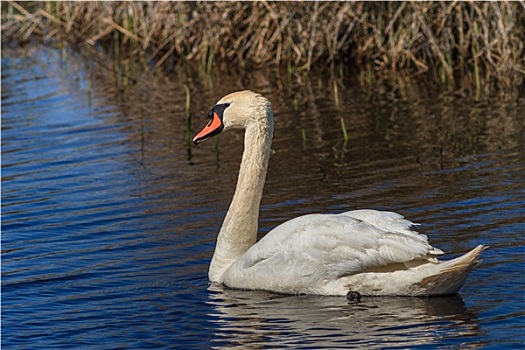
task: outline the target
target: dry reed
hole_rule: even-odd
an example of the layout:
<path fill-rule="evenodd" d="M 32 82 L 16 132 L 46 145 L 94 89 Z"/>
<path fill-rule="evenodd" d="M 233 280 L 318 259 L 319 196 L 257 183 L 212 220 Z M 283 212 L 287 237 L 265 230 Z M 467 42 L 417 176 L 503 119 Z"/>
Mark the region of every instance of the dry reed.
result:
<path fill-rule="evenodd" d="M 242 69 L 266 66 L 286 66 L 291 72 L 328 67 L 332 72 L 345 70 L 355 73 L 365 82 L 381 77 L 403 76 L 413 78 L 430 74 L 446 86 L 472 86 L 478 92 L 490 82 L 496 82 L 499 87 L 523 86 L 525 73 L 525 2 L 255 2 L 36 2 L 20 3 L 9 1 L 2 3 L 2 40 L 28 41 L 31 36 L 38 35 L 47 40 L 54 38 L 75 43 L 112 49 L 115 54 L 133 57 L 148 65 L 163 67 L 184 62 L 195 62 L 208 71 L 220 66 L 238 67 Z"/>

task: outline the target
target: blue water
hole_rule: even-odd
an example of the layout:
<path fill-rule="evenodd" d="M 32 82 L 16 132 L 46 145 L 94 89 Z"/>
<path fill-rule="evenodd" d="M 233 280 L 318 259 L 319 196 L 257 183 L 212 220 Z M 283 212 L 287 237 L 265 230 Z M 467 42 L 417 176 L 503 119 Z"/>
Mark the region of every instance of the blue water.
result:
<path fill-rule="evenodd" d="M 67 50 L 28 45 L 22 48 L 3 48 L 2 65 L 2 346 L 8 349 L 94 348 L 99 349 L 195 348 L 525 348 L 525 204 L 524 97 L 495 96 L 477 101 L 452 95 L 427 93 L 418 87 L 390 91 L 341 82 L 337 93 L 324 77 L 267 77 L 276 72 L 255 72 L 244 77 L 212 75 L 178 71 L 168 76 L 142 72 L 136 84 L 123 84 L 108 67 Z M 246 87 L 261 91 L 273 102 L 276 115 L 276 131 L 267 183 L 261 209 L 261 235 L 287 219 L 305 213 L 370 208 L 398 211 L 419 224 L 432 243 L 448 253 L 450 259 L 481 243 L 491 246 L 458 295 L 438 298 L 364 298 L 362 304 L 349 304 L 345 298 L 277 295 L 272 293 L 228 290 L 208 283 L 207 271 L 218 229 L 233 193 L 242 146 L 240 133 L 222 134 L 216 144 L 211 140 L 195 148 L 187 145 L 184 83 L 191 89 L 192 134 L 205 124 L 205 112 L 225 93 Z M 350 138 L 345 146 L 340 125 L 343 117 Z"/>

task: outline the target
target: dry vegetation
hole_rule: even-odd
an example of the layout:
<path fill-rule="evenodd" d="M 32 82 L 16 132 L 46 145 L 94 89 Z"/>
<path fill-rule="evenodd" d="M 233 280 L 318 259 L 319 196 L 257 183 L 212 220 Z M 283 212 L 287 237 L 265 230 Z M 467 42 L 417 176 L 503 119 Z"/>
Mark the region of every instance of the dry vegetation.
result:
<path fill-rule="evenodd" d="M 359 73 L 362 80 L 371 81 L 379 77 L 403 76 L 413 78 L 430 74 L 446 86 L 470 85 L 478 90 L 489 82 L 495 82 L 501 88 L 523 86 L 525 73 L 525 2 L 517 2 L 239 2 L 38 2 L 20 3 L 2 1 L 2 40 L 26 41 L 37 34 L 47 40 L 66 40 L 72 43 L 107 48 L 119 53 L 133 56 L 146 64 L 160 67 L 181 62 L 197 62 L 206 70 L 224 66 L 247 68 L 273 65 L 286 67 L 292 71 L 308 70 L 319 67 Z"/>

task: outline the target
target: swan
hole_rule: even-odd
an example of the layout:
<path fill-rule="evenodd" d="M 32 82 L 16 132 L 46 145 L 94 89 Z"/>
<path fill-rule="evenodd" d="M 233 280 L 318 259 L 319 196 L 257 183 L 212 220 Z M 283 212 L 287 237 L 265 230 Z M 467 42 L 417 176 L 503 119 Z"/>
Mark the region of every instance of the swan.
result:
<path fill-rule="evenodd" d="M 274 124 L 272 106 L 268 99 L 257 93 L 246 90 L 228 94 L 217 102 L 208 113 L 209 123 L 192 139 L 196 145 L 208 138 L 228 129 L 241 128 L 245 130 L 243 153 L 235 192 L 219 233 L 208 273 L 210 281 L 235 289 L 262 290 L 286 294 L 305 294 L 347 296 L 351 291 L 370 296 L 429 296 L 455 294 L 462 286 L 473 267 L 479 262 L 478 257 L 486 246 L 480 245 L 464 255 L 448 261 L 440 261 L 436 258 L 444 252 L 429 244 L 426 236 L 413 230 L 414 224 L 395 212 L 371 210 L 356 210 L 335 214 L 309 214 L 292 219 L 273 229 L 257 242 L 259 208 L 269 160 Z"/>

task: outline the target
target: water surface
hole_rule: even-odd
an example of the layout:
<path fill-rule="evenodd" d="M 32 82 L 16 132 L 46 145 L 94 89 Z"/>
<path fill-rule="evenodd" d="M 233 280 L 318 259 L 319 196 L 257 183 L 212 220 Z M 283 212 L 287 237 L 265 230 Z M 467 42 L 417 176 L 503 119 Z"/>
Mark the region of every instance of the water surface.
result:
<path fill-rule="evenodd" d="M 520 96 L 490 96 L 480 100 L 413 87 L 394 89 L 364 87 L 351 81 L 339 81 L 337 91 L 328 77 L 279 76 L 278 72 L 252 72 L 244 76 L 229 74 L 208 76 L 180 69 L 169 75 L 142 73 L 135 84 L 124 84 L 109 70 L 68 50 L 32 46 L 4 49 L 2 60 L 2 345 L 10 349 L 95 348 L 99 349 L 208 348 L 518 348 L 525 346 L 524 181 L 524 99 Z M 359 305 L 348 304 L 344 298 L 278 295 L 265 292 L 234 291 L 208 284 L 207 270 L 221 222 L 233 194 L 242 148 L 242 133 L 223 133 L 218 142 L 208 141 L 197 147 L 187 147 L 184 83 L 191 89 L 192 134 L 205 125 L 205 111 L 226 93 L 247 87 L 264 93 L 273 103 L 277 122 L 272 154 L 261 210 L 261 236 L 280 223 L 301 214 L 371 208 L 396 211 L 421 224 L 420 231 L 452 258 L 482 243 L 491 246 L 458 295 L 438 298 L 365 298 Z M 344 120 L 349 138 L 345 145 L 340 120 Z"/>

